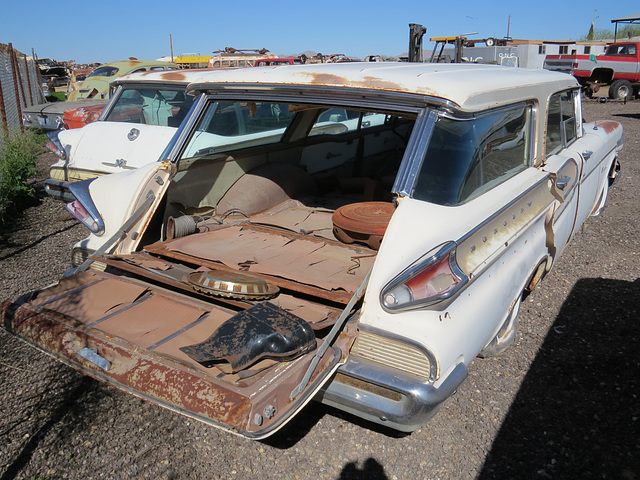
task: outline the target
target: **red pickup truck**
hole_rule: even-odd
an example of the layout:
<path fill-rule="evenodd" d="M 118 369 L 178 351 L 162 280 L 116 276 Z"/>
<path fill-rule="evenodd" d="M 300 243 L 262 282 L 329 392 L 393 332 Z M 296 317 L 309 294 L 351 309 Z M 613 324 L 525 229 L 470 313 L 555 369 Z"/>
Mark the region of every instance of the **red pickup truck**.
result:
<path fill-rule="evenodd" d="M 569 73 L 576 77 L 589 97 L 599 91 L 600 87 L 609 85 L 609 97 L 613 99 L 620 99 L 640 94 L 640 42 L 618 42 L 610 45 L 604 55 L 549 55 L 545 58 L 544 67 L 546 69 Z"/>

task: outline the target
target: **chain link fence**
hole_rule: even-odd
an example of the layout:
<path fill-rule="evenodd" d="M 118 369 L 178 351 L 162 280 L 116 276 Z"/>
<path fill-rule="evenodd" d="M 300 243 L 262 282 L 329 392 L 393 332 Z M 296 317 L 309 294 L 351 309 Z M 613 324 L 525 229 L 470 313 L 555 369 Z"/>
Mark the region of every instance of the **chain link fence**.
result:
<path fill-rule="evenodd" d="M 2 128 L 0 136 L 0 153 L 2 152 L 3 138 L 8 133 L 23 130 L 22 119 L 22 110 L 32 105 L 43 103 L 45 99 L 41 86 L 42 81 L 40 75 L 39 69 L 34 59 L 14 49 L 11 44 L 0 44 L 0 113 Z"/>

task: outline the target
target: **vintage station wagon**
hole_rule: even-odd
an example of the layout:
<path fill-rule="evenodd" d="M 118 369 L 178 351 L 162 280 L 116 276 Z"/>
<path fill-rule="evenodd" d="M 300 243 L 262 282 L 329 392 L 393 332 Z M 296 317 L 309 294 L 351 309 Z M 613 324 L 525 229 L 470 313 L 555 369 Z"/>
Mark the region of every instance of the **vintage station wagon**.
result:
<path fill-rule="evenodd" d="M 175 411 L 248 438 L 260 439 L 273 434 L 313 398 L 368 420 L 406 432 L 421 427 L 465 379 L 475 357 L 499 354 L 515 339 L 520 300 L 548 272 L 567 243 L 588 216 L 600 214 L 619 169 L 617 157 L 623 140 L 621 125 L 609 120 L 583 124 L 579 84 L 567 74 L 483 65 L 346 63 L 213 71 L 187 87 L 196 100 L 160 159 L 134 170 L 75 183 L 70 187 L 76 198 L 67 208 L 93 232 L 75 248 L 77 266 L 56 284 L 2 304 L 3 327 L 65 363 L 96 378 Z"/>

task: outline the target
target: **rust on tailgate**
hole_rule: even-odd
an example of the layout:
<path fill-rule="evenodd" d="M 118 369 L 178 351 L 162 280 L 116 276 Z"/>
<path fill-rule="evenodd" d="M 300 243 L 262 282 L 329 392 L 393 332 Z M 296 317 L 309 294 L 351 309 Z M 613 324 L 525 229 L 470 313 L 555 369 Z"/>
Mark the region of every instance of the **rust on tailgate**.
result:
<path fill-rule="evenodd" d="M 314 357 L 307 349 L 314 349 L 321 340 L 308 328 L 309 341 L 300 356 L 277 358 L 272 355 L 265 362 L 253 364 L 237 372 L 227 372 L 221 365 L 202 365 L 182 351 L 182 347 L 202 342 L 235 315 L 238 309 L 178 293 L 137 279 L 93 270 L 62 279 L 57 284 L 21 297 L 13 302 L 4 302 L 0 307 L 3 328 L 64 363 L 90 376 L 169 409 L 231 432 L 253 439 L 264 438 L 276 431 L 307 403 L 345 358 L 344 346 L 353 341 L 354 332 L 348 332 L 324 353 L 304 395 L 292 401 L 289 394 L 300 382 Z M 282 301 L 282 316 L 295 311 L 314 317 L 323 325 L 329 312 L 290 298 Z M 145 262 L 163 268 L 162 262 Z"/>
<path fill-rule="evenodd" d="M 27 307 L 5 302 L 0 308 L 4 313 L 4 328 L 74 368 L 132 393 L 143 393 L 143 397 L 171 409 L 190 414 L 198 419 L 227 429 L 242 430 L 247 423 L 247 414 L 251 407 L 249 399 L 210 381 L 197 371 L 165 357 L 151 354 L 116 337 L 105 335 L 96 330 L 91 330 L 65 316 L 53 312 L 37 313 Z M 93 349 L 110 363 L 107 371 L 77 353 L 84 348 Z"/>

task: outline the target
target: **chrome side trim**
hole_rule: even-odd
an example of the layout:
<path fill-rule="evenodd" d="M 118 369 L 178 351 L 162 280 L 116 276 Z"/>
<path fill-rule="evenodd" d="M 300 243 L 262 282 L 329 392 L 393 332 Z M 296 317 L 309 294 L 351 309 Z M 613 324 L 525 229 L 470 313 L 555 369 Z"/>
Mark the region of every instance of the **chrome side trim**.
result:
<path fill-rule="evenodd" d="M 416 181 L 423 164 L 425 151 L 432 135 L 435 123 L 438 117 L 437 111 L 431 109 L 421 111 L 416 121 L 395 181 L 391 192 L 398 195 L 412 196 Z"/>
<path fill-rule="evenodd" d="M 439 406 L 454 393 L 468 375 L 467 367 L 462 363 L 458 364 L 439 387 L 419 382 L 415 378 L 396 370 L 362 359 L 349 356 L 347 362 L 338 369 L 338 373 L 397 392 L 402 396 L 399 402 L 352 385 L 335 381 L 335 377 L 325 384 L 317 396 L 316 400 L 372 422 L 405 432 L 411 432 L 423 426 L 436 412 Z"/>
<path fill-rule="evenodd" d="M 207 99 L 206 95 L 201 95 L 196 99 L 195 99 L 189 111 L 165 149 L 161 155 L 158 161 L 170 160 L 175 165 L 179 156 L 181 149 L 185 147 L 187 143 L 187 139 L 190 135 L 199 119 L 200 113 L 204 110 L 207 103 Z"/>
<path fill-rule="evenodd" d="M 299 103 L 313 103 L 352 106 L 362 106 L 368 109 L 382 108 L 391 111 L 412 111 L 417 113 L 427 105 L 435 105 L 455 109 L 459 106 L 450 100 L 434 96 L 418 94 L 394 92 L 371 88 L 349 88 L 324 85 L 270 84 L 259 84 L 200 82 L 195 82 L 188 85 L 187 93 L 194 95 L 204 93 L 220 98 L 237 99 L 239 94 L 244 99 L 254 99 L 267 98 L 271 101 L 295 101 Z"/>

